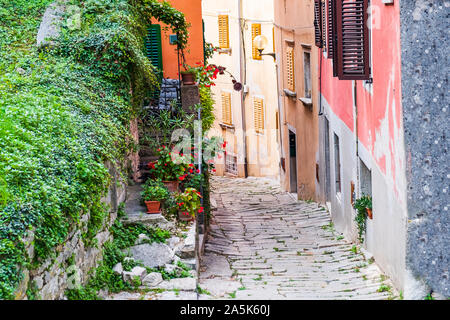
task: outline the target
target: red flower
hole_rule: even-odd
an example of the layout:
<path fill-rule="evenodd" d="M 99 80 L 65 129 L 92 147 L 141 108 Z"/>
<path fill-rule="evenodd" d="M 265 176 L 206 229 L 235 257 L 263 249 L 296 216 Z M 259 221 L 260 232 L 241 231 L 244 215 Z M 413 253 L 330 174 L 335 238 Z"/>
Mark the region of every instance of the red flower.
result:
<path fill-rule="evenodd" d="M 200 173 L 200 170 L 198 169 L 195 171 L 198 173 Z"/>
<path fill-rule="evenodd" d="M 193 169 L 190 169 L 189 171 L 192 175 L 194 171 L 193 170 Z"/>
<path fill-rule="evenodd" d="M 190 168 L 194 167 L 194 165 L 192 163 L 188 165 Z"/>
<path fill-rule="evenodd" d="M 204 208 L 202 207 L 201 206 L 199 210 L 198 208 L 198 212 L 201 213 L 204 211 Z"/>
<path fill-rule="evenodd" d="M 214 169 L 211 171 L 215 173 L 216 171 L 216 169 Z"/>
<path fill-rule="evenodd" d="M 181 181 L 182 181 L 186 178 L 184 176 L 180 176 L 179 179 Z"/>

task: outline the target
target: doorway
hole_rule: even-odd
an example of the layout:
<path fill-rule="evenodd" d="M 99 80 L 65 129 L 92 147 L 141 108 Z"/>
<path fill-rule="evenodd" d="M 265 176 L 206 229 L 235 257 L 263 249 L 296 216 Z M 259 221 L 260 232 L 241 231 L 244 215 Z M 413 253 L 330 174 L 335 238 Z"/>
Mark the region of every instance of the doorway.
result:
<path fill-rule="evenodd" d="M 297 151 L 296 145 L 297 147 L 296 140 L 296 134 L 290 130 L 289 131 L 289 137 L 290 169 L 290 192 L 293 193 L 297 193 L 297 164 L 296 149 Z"/>

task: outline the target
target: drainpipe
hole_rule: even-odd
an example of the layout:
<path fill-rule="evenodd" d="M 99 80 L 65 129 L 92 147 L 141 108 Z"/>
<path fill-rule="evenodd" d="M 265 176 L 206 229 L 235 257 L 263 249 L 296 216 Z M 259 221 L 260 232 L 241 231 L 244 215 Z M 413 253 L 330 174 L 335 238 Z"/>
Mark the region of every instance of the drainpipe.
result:
<path fill-rule="evenodd" d="M 245 63 L 246 63 L 244 42 L 243 19 L 243 6 L 242 0 L 238 0 L 238 12 L 239 34 L 239 46 L 240 68 L 240 82 L 244 85 L 246 85 L 246 72 Z M 248 158 L 246 128 L 245 98 L 244 90 L 241 90 L 241 106 L 242 124 L 243 138 L 244 160 L 244 175 L 246 179 L 248 176 Z"/>

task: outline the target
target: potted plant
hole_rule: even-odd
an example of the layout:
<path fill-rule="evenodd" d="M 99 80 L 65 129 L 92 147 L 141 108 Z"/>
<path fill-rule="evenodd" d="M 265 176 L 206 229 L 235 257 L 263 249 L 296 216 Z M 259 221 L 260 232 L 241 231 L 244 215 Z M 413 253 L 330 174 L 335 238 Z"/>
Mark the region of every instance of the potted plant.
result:
<path fill-rule="evenodd" d="M 372 209 L 372 199 L 371 197 L 367 195 L 363 195 L 362 197 L 356 200 L 355 201 L 354 206 L 357 211 L 357 216 L 356 214 L 355 220 L 357 224 L 359 232 L 359 238 L 362 243 L 363 241 L 363 235 L 365 231 L 366 221 L 367 217 L 368 217 L 373 220 Z"/>
<path fill-rule="evenodd" d="M 194 85 L 196 80 L 196 76 L 197 72 L 195 68 L 184 65 L 185 70 L 183 71 L 181 71 L 181 79 L 184 85 Z"/>
<path fill-rule="evenodd" d="M 201 205 L 201 195 L 196 189 L 192 188 L 186 188 L 183 193 L 179 193 L 175 195 L 175 200 L 178 207 L 178 214 L 179 220 L 184 221 L 192 221 L 195 217 L 197 213 L 203 212 L 203 208 Z"/>
<path fill-rule="evenodd" d="M 157 183 L 153 182 L 147 182 L 144 186 L 141 195 L 142 199 L 147 207 L 147 213 L 150 214 L 161 213 L 161 203 L 169 198 L 169 191 L 163 186 Z"/>
<path fill-rule="evenodd" d="M 167 187 L 170 192 L 175 192 L 179 191 L 179 184 L 185 180 L 187 176 L 187 170 L 192 159 L 190 159 L 191 155 L 181 155 L 172 150 L 171 152 L 166 146 L 161 147 L 163 148 L 158 149 L 158 154 L 159 156 L 157 161 L 152 163 L 150 168 L 153 176 L 157 179 L 161 181 Z"/>

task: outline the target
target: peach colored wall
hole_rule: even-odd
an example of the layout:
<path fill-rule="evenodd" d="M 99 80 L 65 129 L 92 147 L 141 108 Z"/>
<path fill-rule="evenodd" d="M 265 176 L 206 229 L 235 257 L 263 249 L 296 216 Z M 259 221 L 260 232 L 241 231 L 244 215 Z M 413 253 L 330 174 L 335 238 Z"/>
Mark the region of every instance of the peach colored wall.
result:
<path fill-rule="evenodd" d="M 287 190 L 291 189 L 289 176 L 291 171 L 289 157 L 289 135 L 288 126 L 295 130 L 297 141 L 297 194 L 300 199 L 316 199 L 316 153 L 318 149 L 318 71 L 317 49 L 314 45 L 313 8 L 314 2 L 310 0 L 289 0 L 287 1 L 275 1 L 275 26 L 276 48 L 280 77 L 280 91 L 284 110 L 281 118 L 282 122 L 283 148 L 286 161 L 286 170 L 282 175 L 281 180 L 283 188 Z M 296 98 L 289 97 L 282 90 L 287 88 L 286 63 L 286 56 L 287 41 L 294 41 L 294 69 Z M 304 97 L 304 73 L 303 56 L 304 52 L 310 52 L 312 99 L 312 110 L 298 99 Z"/>
<path fill-rule="evenodd" d="M 192 26 L 188 29 L 189 33 L 189 39 L 188 46 L 185 50 L 186 63 L 191 66 L 195 66 L 198 61 L 203 63 L 204 57 L 203 35 L 202 16 L 202 0 L 167 0 L 171 5 L 178 10 L 184 13 L 187 22 Z M 176 46 L 174 45 L 170 45 L 169 36 L 174 33 L 170 29 L 164 30 L 164 25 L 162 25 L 162 48 L 164 76 L 165 78 L 178 79 L 178 62 Z M 154 23 L 158 23 L 155 19 Z M 183 67 L 179 70 L 183 71 Z"/>

